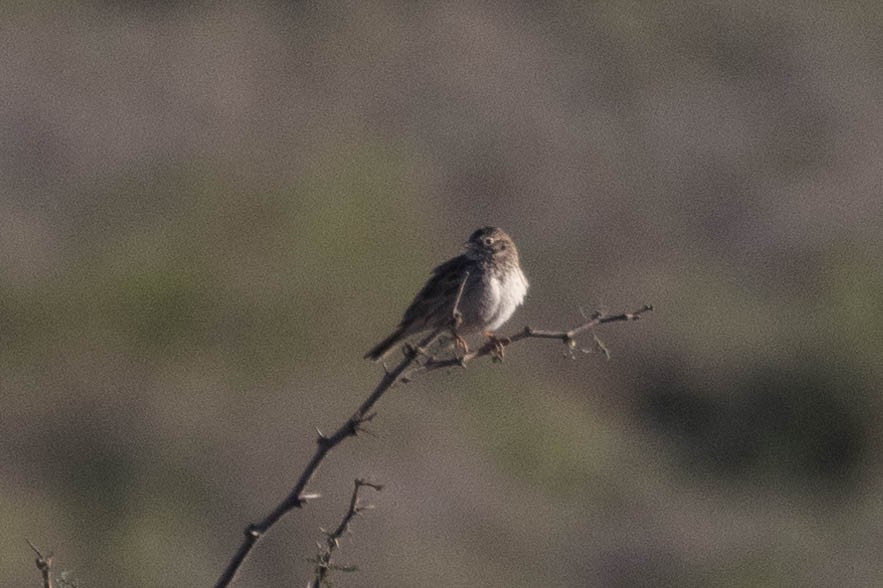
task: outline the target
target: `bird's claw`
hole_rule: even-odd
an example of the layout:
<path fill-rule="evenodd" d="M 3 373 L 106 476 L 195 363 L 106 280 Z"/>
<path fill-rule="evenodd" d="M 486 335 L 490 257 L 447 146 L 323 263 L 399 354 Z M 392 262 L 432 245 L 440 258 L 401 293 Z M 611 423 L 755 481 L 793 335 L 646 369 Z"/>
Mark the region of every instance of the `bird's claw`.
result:
<path fill-rule="evenodd" d="M 492 347 L 490 354 L 493 362 L 503 362 L 505 355 L 505 348 L 512 341 L 507 337 L 498 338 L 494 333 L 486 332 L 485 334 L 488 338 L 488 342 Z"/>
<path fill-rule="evenodd" d="M 464 357 L 469 352 L 469 348 L 467 343 L 465 339 L 461 336 L 455 333 L 454 332 L 454 337 L 455 355 L 461 349 Z"/>

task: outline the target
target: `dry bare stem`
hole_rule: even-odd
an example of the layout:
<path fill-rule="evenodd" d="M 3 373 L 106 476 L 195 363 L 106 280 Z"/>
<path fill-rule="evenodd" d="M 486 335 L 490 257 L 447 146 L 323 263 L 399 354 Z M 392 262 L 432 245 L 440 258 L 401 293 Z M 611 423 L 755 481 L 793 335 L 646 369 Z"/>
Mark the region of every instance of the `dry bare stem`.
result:
<path fill-rule="evenodd" d="M 216 588 L 224 588 L 230 584 L 241 566 L 260 538 L 289 511 L 303 506 L 309 499 L 318 498 L 319 494 L 304 494 L 305 489 L 311 478 L 328 453 L 346 439 L 357 435 L 362 429 L 363 424 L 373 418 L 372 408 L 385 392 L 398 383 L 408 382 L 420 374 L 447 367 L 464 366 L 477 359 L 487 356 L 500 360 L 504 349 L 520 341 L 531 338 L 561 340 L 570 350 L 574 347 L 577 336 L 598 326 L 613 322 L 638 320 L 644 313 L 652 310 L 652 305 L 646 305 L 634 312 L 611 315 L 595 313 L 585 322 L 567 331 L 540 330 L 528 327 L 508 337 L 499 338 L 494 337 L 477 349 L 459 357 L 439 357 L 427 355 L 426 350 L 446 328 L 437 328 L 414 347 L 406 344 L 404 356 L 394 368 L 390 369 L 384 363 L 384 374 L 372 392 L 348 420 L 329 436 L 318 433 L 315 452 L 301 473 L 291 492 L 262 521 L 250 525 L 245 529 L 243 541 L 216 583 Z M 455 340 L 458 310 L 455 303 L 452 319 Z"/>
<path fill-rule="evenodd" d="M 321 588 L 329 573 L 334 569 L 342 569 L 353 572 L 356 568 L 335 566 L 332 562 L 332 554 L 339 546 L 340 538 L 349 530 L 349 526 L 353 518 L 370 507 L 361 505 L 358 499 L 361 488 L 366 486 L 378 491 L 382 490 L 382 485 L 369 482 L 363 479 L 356 479 L 354 483 L 354 489 L 350 500 L 348 509 L 338 526 L 331 532 L 326 534 L 324 545 L 319 543 L 320 551 L 315 560 L 315 573 L 313 581 L 309 584 L 307 588 Z"/>
<path fill-rule="evenodd" d="M 53 555 L 51 553 L 45 556 L 40 551 L 29 539 L 26 539 L 27 543 L 36 554 L 37 556 L 35 562 L 37 569 L 41 572 L 44 588 L 54 588 L 54 583 L 51 576 L 51 568 Z"/>

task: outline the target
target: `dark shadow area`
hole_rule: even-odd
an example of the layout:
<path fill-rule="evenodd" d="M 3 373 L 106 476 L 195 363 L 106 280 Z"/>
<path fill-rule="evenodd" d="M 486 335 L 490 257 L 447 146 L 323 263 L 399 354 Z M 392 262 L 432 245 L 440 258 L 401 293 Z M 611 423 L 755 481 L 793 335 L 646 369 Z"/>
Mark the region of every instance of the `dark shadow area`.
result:
<path fill-rule="evenodd" d="M 634 408 L 640 418 L 663 433 L 676 447 L 678 460 L 686 469 L 711 475 L 739 477 L 760 482 L 775 479 L 790 487 L 808 492 L 848 491 L 863 474 L 863 458 L 870 449 L 867 432 L 874 416 L 867 410 L 867 395 L 835 366 L 821 362 L 801 362 L 775 366 L 763 366 L 737 378 L 698 383 L 683 375 L 664 370 L 646 375 Z"/>

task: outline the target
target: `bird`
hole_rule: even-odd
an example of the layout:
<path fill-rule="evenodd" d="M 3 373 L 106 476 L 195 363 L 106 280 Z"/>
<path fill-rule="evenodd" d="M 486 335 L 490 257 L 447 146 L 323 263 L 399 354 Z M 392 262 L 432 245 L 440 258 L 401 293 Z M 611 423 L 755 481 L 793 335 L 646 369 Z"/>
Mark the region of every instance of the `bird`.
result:
<path fill-rule="evenodd" d="M 462 253 L 435 267 L 428 280 L 409 305 L 395 330 L 366 353 L 364 358 L 378 362 L 397 344 L 410 336 L 431 329 L 451 329 L 458 344 L 468 349 L 461 336 L 481 332 L 490 336 L 509 319 L 525 298 L 529 284 L 521 268 L 518 251 L 511 237 L 499 227 L 485 226 L 474 231 L 463 245 Z"/>

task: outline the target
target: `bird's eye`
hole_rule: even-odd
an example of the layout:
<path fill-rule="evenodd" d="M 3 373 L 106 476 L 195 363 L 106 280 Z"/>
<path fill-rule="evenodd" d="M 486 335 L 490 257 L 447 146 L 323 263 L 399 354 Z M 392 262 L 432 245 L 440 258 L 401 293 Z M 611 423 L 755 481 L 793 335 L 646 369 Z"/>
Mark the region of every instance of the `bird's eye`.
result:
<path fill-rule="evenodd" d="M 489 246 L 490 246 L 494 243 L 493 238 L 489 237 L 487 237 L 483 239 L 483 241 L 484 245 Z"/>

